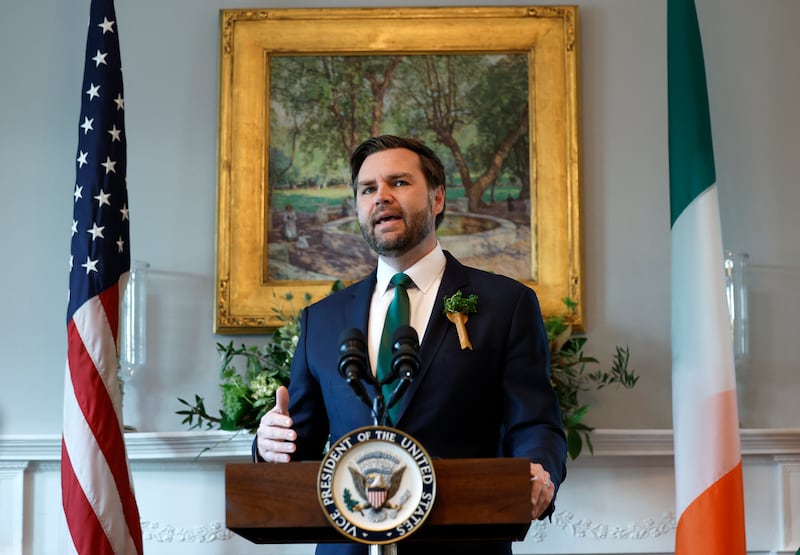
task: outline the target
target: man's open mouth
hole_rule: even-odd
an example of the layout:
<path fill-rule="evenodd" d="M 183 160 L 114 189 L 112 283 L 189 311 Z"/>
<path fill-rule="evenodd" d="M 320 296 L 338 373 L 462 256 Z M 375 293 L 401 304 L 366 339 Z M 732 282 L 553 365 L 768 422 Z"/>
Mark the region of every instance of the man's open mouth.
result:
<path fill-rule="evenodd" d="M 403 219 L 398 215 L 387 214 L 377 217 L 373 224 L 377 226 L 388 222 Z"/>

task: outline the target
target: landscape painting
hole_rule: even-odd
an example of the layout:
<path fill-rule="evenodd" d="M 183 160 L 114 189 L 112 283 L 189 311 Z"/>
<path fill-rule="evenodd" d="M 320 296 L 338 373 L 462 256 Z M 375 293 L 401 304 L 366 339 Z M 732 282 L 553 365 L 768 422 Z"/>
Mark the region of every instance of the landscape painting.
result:
<path fill-rule="evenodd" d="M 529 142 L 528 63 L 526 54 L 429 56 L 421 55 L 309 57 L 273 56 L 270 65 L 269 217 L 265 276 L 267 280 L 338 279 L 349 281 L 365 276 L 375 265 L 375 256 L 361 238 L 356 218 L 348 165 L 349 153 L 366 138 L 385 133 L 419 138 L 442 158 L 447 176 L 447 211 L 439 233 L 443 246 L 465 263 L 525 280 L 536 280 L 531 232 L 531 151 Z"/>
<path fill-rule="evenodd" d="M 492 7 L 227 9 L 220 11 L 220 67 L 215 312 L 215 333 L 268 333 L 283 323 L 283 317 L 330 293 L 333 283 L 358 281 L 374 267 L 375 258 L 362 239 L 356 217 L 348 163 L 353 148 L 372 135 L 389 134 L 417 137 L 438 153 L 446 169 L 446 215 L 438 234 L 443 247 L 464 263 L 515 278 L 536 291 L 544 314 L 564 314 L 567 296 L 576 304 L 568 320 L 580 329 L 583 320 L 577 8 L 573 6 L 504 6 Z"/>

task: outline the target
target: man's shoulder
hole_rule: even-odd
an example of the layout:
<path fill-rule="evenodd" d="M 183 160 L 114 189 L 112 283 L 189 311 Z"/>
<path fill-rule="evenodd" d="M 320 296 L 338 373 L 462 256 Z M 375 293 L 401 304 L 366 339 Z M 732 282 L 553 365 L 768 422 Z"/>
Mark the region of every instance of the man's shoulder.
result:
<path fill-rule="evenodd" d="M 524 284 L 517 280 L 504 274 L 497 273 L 472 266 L 462 265 L 465 270 L 473 277 L 481 279 L 493 283 L 502 283 L 512 287 L 524 287 Z"/>
<path fill-rule="evenodd" d="M 308 308 L 314 310 L 323 310 L 335 307 L 352 302 L 353 298 L 371 294 L 375 281 L 374 271 L 373 273 L 362 279 L 352 283 L 341 289 L 328 295 L 325 297 L 311 304 Z"/>
<path fill-rule="evenodd" d="M 467 265 L 461 262 L 449 253 L 447 253 L 447 268 L 456 273 L 465 276 L 472 282 L 485 284 L 491 287 L 499 287 L 505 290 L 519 291 L 530 290 L 525 284 L 511 277 L 472 266 Z"/>

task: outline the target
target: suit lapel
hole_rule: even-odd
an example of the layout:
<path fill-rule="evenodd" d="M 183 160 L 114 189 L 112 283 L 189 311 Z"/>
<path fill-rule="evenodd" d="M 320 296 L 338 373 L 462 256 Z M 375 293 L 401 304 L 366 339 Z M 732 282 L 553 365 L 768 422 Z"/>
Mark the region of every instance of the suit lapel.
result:
<path fill-rule="evenodd" d="M 420 372 L 409 387 L 401 403 L 398 413 L 398 424 L 402 419 L 404 413 L 420 384 L 435 362 L 437 354 L 441 346 L 449 326 L 452 325 L 443 313 L 444 307 L 443 297 L 452 295 L 460 289 L 466 288 L 469 282 L 464 266 L 445 251 L 447 262 L 440 286 L 428 323 L 420 351 Z"/>
<path fill-rule="evenodd" d="M 351 327 L 361 329 L 366 335 L 368 328 L 368 324 L 369 310 L 372 294 L 375 287 L 376 279 L 376 270 L 373 270 L 370 275 L 350 288 L 351 300 L 344 306 L 346 327 Z"/>

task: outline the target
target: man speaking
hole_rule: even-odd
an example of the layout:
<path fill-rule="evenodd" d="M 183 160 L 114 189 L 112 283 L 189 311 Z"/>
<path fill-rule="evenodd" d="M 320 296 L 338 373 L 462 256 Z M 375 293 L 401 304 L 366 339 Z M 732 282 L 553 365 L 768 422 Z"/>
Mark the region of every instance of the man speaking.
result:
<path fill-rule="evenodd" d="M 355 429 L 373 424 L 373 411 L 361 401 L 337 368 L 340 331 L 350 328 L 365 329 L 370 370 L 379 380 L 386 372 L 386 347 L 382 347 L 385 320 L 400 317 L 418 333 L 420 369 L 398 403 L 389 412 L 389 424 L 416 438 L 434 458 L 522 457 L 530 460 L 532 519 L 546 518 L 553 512 L 556 493 L 565 476 L 566 440 L 562 429 L 558 402 L 550 382 L 548 342 L 538 301 L 533 290 L 513 279 L 463 265 L 441 248 L 435 231 L 445 211 L 445 171 L 436 153 L 416 139 L 388 136 L 372 137 L 356 148 L 350 159 L 353 192 L 363 237 L 378 256 L 377 266 L 368 277 L 304 309 L 301 319 L 301 334 L 293 360 L 290 387 L 278 389 L 276 406 L 262 418 L 254 444 L 255 459 L 274 463 L 322 459 L 324 447 Z M 510 543 L 402 544 L 398 544 L 399 553 L 511 554 Z M 445 315 L 445 299 L 457 295 L 470 298 L 476 303 L 466 325 L 468 345 L 464 346 L 454 323 Z M 369 548 L 362 544 L 318 545 L 317 554 L 363 554 Z"/>

